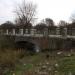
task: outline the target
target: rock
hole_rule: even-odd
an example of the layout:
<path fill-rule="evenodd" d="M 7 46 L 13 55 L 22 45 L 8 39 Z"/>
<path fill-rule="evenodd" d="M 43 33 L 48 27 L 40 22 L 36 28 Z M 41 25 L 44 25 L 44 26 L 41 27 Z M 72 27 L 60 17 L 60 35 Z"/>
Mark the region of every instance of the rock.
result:
<path fill-rule="evenodd" d="M 56 74 L 58 71 L 55 71 Z"/>
<path fill-rule="evenodd" d="M 15 73 L 12 74 L 15 75 Z"/>
<path fill-rule="evenodd" d="M 62 51 L 56 53 L 59 55 L 62 54 Z"/>
<path fill-rule="evenodd" d="M 46 62 L 46 65 L 49 65 L 49 62 Z"/>
<path fill-rule="evenodd" d="M 44 65 L 43 67 L 42 65 L 42 69 L 46 69 L 48 67 Z"/>
<path fill-rule="evenodd" d="M 24 65 L 25 66 L 26 66 L 25 62 Z"/>
<path fill-rule="evenodd" d="M 55 66 L 56 67 L 60 66 L 56 63 Z"/>
<path fill-rule="evenodd" d="M 70 54 L 66 55 L 69 57 L 72 55 Z"/>
<path fill-rule="evenodd" d="M 72 71 L 71 73 L 70 71 L 68 75 L 72 75 Z"/>

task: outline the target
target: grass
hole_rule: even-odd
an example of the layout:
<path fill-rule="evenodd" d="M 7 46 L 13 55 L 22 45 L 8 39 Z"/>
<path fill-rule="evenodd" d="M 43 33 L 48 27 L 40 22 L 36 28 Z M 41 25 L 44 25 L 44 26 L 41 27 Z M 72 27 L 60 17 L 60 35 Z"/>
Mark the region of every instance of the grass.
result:
<path fill-rule="evenodd" d="M 69 72 L 71 72 L 74 73 L 75 72 L 75 55 L 72 56 L 64 56 L 69 53 L 67 51 L 65 55 L 65 52 L 63 54 L 59 55 L 56 54 L 57 52 L 56 53 L 54 52 L 52 54 L 49 58 L 46 58 L 46 54 L 49 54 L 49 53 L 39 53 L 39 54 L 36 54 L 32 56 L 26 56 L 21 61 L 26 64 L 25 66 L 23 65 L 18 68 L 22 69 L 17 71 L 16 75 L 22 75 L 23 72 L 29 72 L 29 71 L 34 72 L 36 68 L 37 69 L 38 67 L 37 64 L 39 64 L 42 63 L 42 65 L 46 64 L 46 62 L 49 62 L 49 65 L 52 66 L 53 70 L 52 71 L 54 71 L 57 70 L 58 71 L 58 75 L 60 75 L 60 74 L 63 75 Z M 56 68 L 54 65 L 57 63 L 59 64 L 59 67 Z M 20 72 L 21 71 L 22 72 L 21 74 L 19 73 L 18 72 Z M 42 67 L 42 66 L 39 66 L 39 67 Z M 18 73 L 18 74 L 17 73 Z M 61 73 L 62 73 L 62 74 Z M 33 74 L 32 75 L 33 75 Z"/>
<path fill-rule="evenodd" d="M 22 53 L 18 52 L 19 51 L 6 49 L 4 50 L 0 50 L 0 71 L 1 75 L 6 75 L 4 74 L 9 75 L 11 75 L 11 70 L 12 72 L 15 68 L 15 67 L 19 60 Z"/>
<path fill-rule="evenodd" d="M 16 51 L 18 50 L 14 50 L 14 46 L 13 43 L 14 43 L 11 39 L 4 37 L 6 36 L 1 36 L 0 39 L 0 75 L 12 75 L 14 73 L 16 75 L 35 75 L 35 74 L 37 70 L 43 71 L 45 70 L 48 74 L 46 75 L 56 75 L 54 74 L 59 75 L 67 75 L 71 72 L 73 74 L 75 74 L 75 52 L 73 51 L 74 52 L 67 51 L 63 51 L 61 52 L 63 53 L 59 54 L 56 53 L 60 51 L 54 51 L 54 50 L 50 52 L 51 51 L 37 53 L 33 55 L 28 52 L 26 52 L 22 50 Z M 58 66 L 55 66 L 55 64 L 58 64 Z M 44 69 L 43 67 L 45 66 L 46 68 Z M 48 69 L 52 69 L 50 70 L 48 72 Z M 67 55 L 72 54 L 69 56 Z M 36 74 L 36 75 L 40 75 L 38 74 Z"/>
<path fill-rule="evenodd" d="M 10 68 L 8 69 L 5 75 L 12 75 L 12 73 L 15 73 L 15 75 L 36 75 L 32 73 L 35 73 L 35 70 L 39 70 L 37 69 L 43 70 L 42 67 L 44 66 L 48 67 L 45 69 L 46 72 L 47 70 L 48 74 L 49 75 L 53 75 L 54 74 L 59 75 L 66 75 L 64 74 L 68 75 L 69 72 L 73 72 L 71 73 L 75 74 L 74 71 L 75 73 L 75 52 L 72 53 L 68 51 L 63 51 L 61 55 L 60 53 L 58 56 L 57 52 L 59 51 L 47 52 L 41 52 L 37 54 L 32 55 L 28 54 L 25 53 L 23 58 L 20 58 L 20 54 L 21 56 L 20 52 L 15 51 L 11 50 L 7 50 L 4 52 L 0 52 L 0 56 L 1 60 L 0 58 L 0 64 L 1 62 L 7 65 L 9 64 L 13 64 L 16 65 L 12 68 L 15 68 L 13 70 Z M 48 68 L 52 68 L 52 70 L 50 71 L 49 72 L 48 71 Z M 56 68 L 55 64 L 59 64 L 58 65 Z M 71 56 L 66 56 L 69 54 L 71 54 Z M 46 56 L 49 55 L 49 57 Z M 58 71 L 57 72 L 57 73 L 54 72 Z M 49 73 L 51 73 L 53 74 L 51 74 Z"/>
<path fill-rule="evenodd" d="M 45 52 L 41 52 L 37 54 L 31 55 L 33 54 L 29 54 L 29 52 L 27 53 L 22 50 L 18 51 L 13 49 L 15 48 L 14 47 L 13 43 L 14 43 L 11 39 L 7 38 L 4 36 L 0 36 L 0 75 L 12 75 L 14 73 L 16 75 L 35 75 L 35 71 L 41 70 L 42 71 L 44 70 L 49 73 L 46 75 L 56 75 L 54 74 L 59 75 L 69 75 L 69 73 L 73 73 L 71 74 L 75 75 L 75 51 L 71 52 L 72 51 L 63 51 L 61 52 L 63 53 L 59 54 L 56 53 L 60 51 L 54 51 L 54 50 L 50 52 L 50 51 Z M 58 64 L 58 66 L 55 66 L 55 64 Z M 51 69 L 49 72 L 48 69 L 51 68 Z M 47 67 L 44 69 L 43 66 Z M 8 49 L 9 48 L 11 49 Z"/>
<path fill-rule="evenodd" d="M 72 57 L 65 57 L 60 60 L 59 63 L 60 67 L 59 65 L 59 70 L 65 72 L 70 72 L 68 71 L 75 72 L 75 56 L 70 56 Z"/>

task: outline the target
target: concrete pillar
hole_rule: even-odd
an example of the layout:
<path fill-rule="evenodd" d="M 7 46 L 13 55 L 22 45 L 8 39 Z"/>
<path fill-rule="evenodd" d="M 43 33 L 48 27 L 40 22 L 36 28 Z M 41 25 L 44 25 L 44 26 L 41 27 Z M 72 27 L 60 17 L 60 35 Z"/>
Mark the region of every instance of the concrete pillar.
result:
<path fill-rule="evenodd" d="M 8 28 L 6 31 L 7 36 L 9 33 Z"/>
<path fill-rule="evenodd" d="M 20 29 L 20 34 L 23 35 L 23 29 Z"/>
<path fill-rule="evenodd" d="M 15 35 L 15 30 L 14 28 L 12 34 Z"/>
<path fill-rule="evenodd" d="M 75 35 L 75 28 L 72 28 L 71 31 L 71 33 L 74 37 Z"/>
<path fill-rule="evenodd" d="M 44 30 L 44 36 L 47 36 L 51 33 L 48 33 L 48 29 L 46 27 Z"/>
<path fill-rule="evenodd" d="M 34 34 L 36 34 L 36 29 L 34 29 Z"/>
<path fill-rule="evenodd" d="M 67 28 L 64 28 L 64 35 L 67 35 Z"/>
<path fill-rule="evenodd" d="M 26 28 L 25 33 L 28 34 L 28 29 L 27 30 Z"/>
<path fill-rule="evenodd" d="M 59 35 L 60 33 L 60 28 L 56 28 L 56 35 Z"/>
<path fill-rule="evenodd" d="M 31 35 L 34 35 L 35 31 L 35 29 L 31 29 Z"/>

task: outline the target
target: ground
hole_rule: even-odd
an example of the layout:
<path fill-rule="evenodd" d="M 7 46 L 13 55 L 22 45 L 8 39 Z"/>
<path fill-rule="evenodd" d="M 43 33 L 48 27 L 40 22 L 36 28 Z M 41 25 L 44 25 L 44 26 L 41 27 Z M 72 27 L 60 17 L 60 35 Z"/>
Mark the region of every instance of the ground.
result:
<path fill-rule="evenodd" d="M 13 71 L 8 72 L 6 75 L 36 75 L 34 74 L 39 75 L 74 75 L 75 73 L 75 51 L 74 50 L 66 51 L 68 50 L 64 51 L 59 51 L 55 50 L 57 51 L 42 52 L 37 53 L 33 54 L 29 55 L 31 54 L 25 54 L 24 57 L 21 58 L 16 64 L 15 70 Z"/>

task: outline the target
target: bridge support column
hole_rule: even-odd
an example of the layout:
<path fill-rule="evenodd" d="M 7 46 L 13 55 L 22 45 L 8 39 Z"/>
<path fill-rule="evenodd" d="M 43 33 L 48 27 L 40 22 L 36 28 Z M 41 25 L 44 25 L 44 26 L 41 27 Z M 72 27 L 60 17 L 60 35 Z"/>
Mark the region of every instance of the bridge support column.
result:
<path fill-rule="evenodd" d="M 26 34 L 28 34 L 28 29 L 25 30 Z"/>
<path fill-rule="evenodd" d="M 15 35 L 15 30 L 14 28 L 12 34 Z"/>
<path fill-rule="evenodd" d="M 67 33 L 67 28 L 64 28 L 64 34 L 66 37 Z"/>
<path fill-rule="evenodd" d="M 49 31 L 46 27 L 44 31 L 44 36 L 47 37 L 48 37 L 49 33 L 50 29 Z"/>
<path fill-rule="evenodd" d="M 9 33 L 8 28 L 6 31 L 7 36 Z"/>
<path fill-rule="evenodd" d="M 36 30 L 35 29 L 31 29 L 31 35 L 34 35 Z"/>
<path fill-rule="evenodd" d="M 23 35 L 23 29 L 20 29 L 20 34 Z"/>
<path fill-rule="evenodd" d="M 60 28 L 56 28 L 56 35 L 60 35 Z"/>

